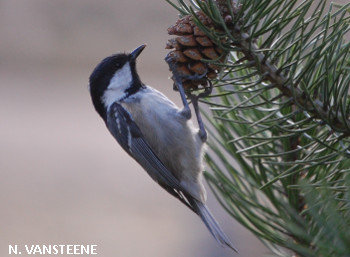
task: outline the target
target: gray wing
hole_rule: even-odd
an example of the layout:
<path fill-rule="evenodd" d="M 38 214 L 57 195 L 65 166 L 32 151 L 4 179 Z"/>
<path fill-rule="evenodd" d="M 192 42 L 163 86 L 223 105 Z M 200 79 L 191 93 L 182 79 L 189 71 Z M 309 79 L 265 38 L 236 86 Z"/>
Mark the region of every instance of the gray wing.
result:
<path fill-rule="evenodd" d="M 159 183 L 164 189 L 177 198 L 191 209 L 194 211 L 192 204 L 190 204 L 189 198 L 192 198 L 188 192 L 181 186 L 178 180 L 164 165 L 151 148 L 144 138 L 141 131 L 132 118 L 129 112 L 121 105 L 115 102 L 110 108 L 107 114 L 107 125 L 108 129 L 125 151 L 139 163 L 155 181 Z"/>
<path fill-rule="evenodd" d="M 144 139 L 141 131 L 126 109 L 118 103 L 114 103 L 111 107 L 107 115 L 107 126 L 109 130 L 126 152 L 136 160 L 149 174 L 157 182 L 168 192 L 177 198 L 192 210 L 199 215 L 215 239 L 223 246 L 228 246 L 237 251 L 223 231 L 204 203 L 200 202 L 191 196 L 180 184 L 178 180 L 164 165 Z"/>

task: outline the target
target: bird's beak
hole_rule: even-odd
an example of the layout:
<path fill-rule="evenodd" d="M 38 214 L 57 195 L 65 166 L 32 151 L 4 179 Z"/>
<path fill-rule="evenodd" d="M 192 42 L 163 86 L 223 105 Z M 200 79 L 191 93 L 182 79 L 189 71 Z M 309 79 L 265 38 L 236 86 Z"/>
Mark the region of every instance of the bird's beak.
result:
<path fill-rule="evenodd" d="M 134 50 L 132 52 L 130 55 L 133 60 L 137 60 L 136 59 L 140 54 L 146 46 L 146 44 L 144 44 L 138 47 Z"/>

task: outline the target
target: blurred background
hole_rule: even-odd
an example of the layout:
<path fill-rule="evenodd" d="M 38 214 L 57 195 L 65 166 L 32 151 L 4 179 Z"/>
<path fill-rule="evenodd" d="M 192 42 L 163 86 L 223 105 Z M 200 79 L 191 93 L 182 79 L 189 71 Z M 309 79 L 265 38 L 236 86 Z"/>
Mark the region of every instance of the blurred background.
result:
<path fill-rule="evenodd" d="M 208 204 L 226 232 L 240 251 L 239 255 L 219 246 L 196 215 L 158 186 L 119 146 L 108 132 L 103 122 L 94 111 L 88 91 L 88 78 L 94 67 L 105 57 L 119 51 L 130 51 L 144 43 L 149 44 L 138 60 L 138 69 L 143 82 L 159 89 L 180 105 L 180 96 L 172 90 L 172 82 L 168 79 L 170 73 L 163 59 L 167 52 L 164 47 L 168 37 L 167 28 L 177 20 L 177 11 L 163 0 L 134 1 L 126 0 L 75 0 L 48 1 L 44 0 L 21 1 L 17 0 L 0 0 L 0 175 L 0 256 L 8 256 L 9 244 L 24 248 L 24 244 L 96 244 L 98 256 L 133 256 L 154 257 L 163 256 L 202 257 L 225 256 L 258 257 L 270 253 L 260 242 L 233 220 L 218 204 L 209 190 Z"/>
<path fill-rule="evenodd" d="M 0 168 L 1 172 L 0 189 L 0 256 L 8 256 L 9 244 L 17 244 L 24 249 L 24 244 L 97 244 L 98 256 L 183 256 L 235 256 L 232 251 L 219 246 L 196 215 L 154 183 L 138 164 L 126 154 L 108 132 L 103 122 L 93 109 L 88 90 L 88 78 L 94 67 L 105 57 L 119 51 L 130 51 L 144 43 L 149 44 L 139 59 L 138 69 L 143 82 L 153 86 L 167 94 L 174 102 L 181 103 L 179 95 L 172 91 L 172 82 L 167 78 L 171 75 L 164 60 L 167 51 L 163 48 L 168 38 L 167 28 L 177 20 L 177 11 L 163 0 L 134 1 L 126 0 L 82 0 L 78 1 L 64 0 L 58 1 L 36 0 L 27 1 L 11 0 L 0 0 L 0 7 Z M 210 192 L 208 204 L 228 235 L 239 249 L 242 257 L 262 256 L 263 250 L 260 242 L 231 219 L 216 202 Z"/>
<path fill-rule="evenodd" d="M 98 256 L 141 256 L 145 257 L 172 256 L 191 257 L 236 256 L 231 250 L 220 247 L 212 237 L 200 219 L 182 204 L 159 187 L 119 146 L 106 129 L 104 124 L 93 108 L 88 91 L 88 79 L 94 67 L 105 57 L 119 51 L 130 51 L 144 43 L 148 44 L 139 59 L 138 70 L 144 83 L 151 85 L 167 94 L 171 99 L 180 105 L 180 96 L 172 90 L 172 82 L 168 79 L 170 73 L 164 59 L 167 52 L 164 47 L 168 37 L 167 28 L 177 20 L 177 11 L 163 0 L 134 1 L 126 0 L 82 0 L 78 1 L 64 0 L 58 1 L 36 0 L 27 1 L 11 0 L 0 0 L 0 89 L 0 168 L 1 172 L 0 189 L 0 256 L 8 256 L 9 244 L 16 244 L 25 251 L 24 244 L 97 244 Z M 242 257 L 262 256 L 265 250 L 259 241 L 230 218 L 217 203 L 209 191 L 208 204 L 228 235 L 239 249 Z"/>

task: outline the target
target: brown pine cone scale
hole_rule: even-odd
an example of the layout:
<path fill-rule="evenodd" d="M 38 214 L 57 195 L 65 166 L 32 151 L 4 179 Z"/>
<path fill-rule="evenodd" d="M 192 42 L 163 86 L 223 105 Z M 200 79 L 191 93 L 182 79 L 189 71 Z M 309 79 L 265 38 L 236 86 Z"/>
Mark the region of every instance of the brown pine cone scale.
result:
<path fill-rule="evenodd" d="M 203 58 L 201 54 L 200 55 L 200 51 L 196 48 L 190 48 L 185 50 L 184 49 L 183 54 L 188 57 L 192 60 L 197 61 L 201 60 Z"/>
<path fill-rule="evenodd" d="M 186 47 L 189 46 L 196 46 L 197 44 L 197 43 L 193 35 L 188 35 L 184 36 L 178 37 L 176 39 L 179 44 Z"/>

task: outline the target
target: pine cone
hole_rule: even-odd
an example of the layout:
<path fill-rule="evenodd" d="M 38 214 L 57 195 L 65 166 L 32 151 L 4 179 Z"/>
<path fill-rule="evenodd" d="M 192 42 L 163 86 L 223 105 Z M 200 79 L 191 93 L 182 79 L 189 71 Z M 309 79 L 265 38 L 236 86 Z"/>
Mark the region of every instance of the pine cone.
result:
<path fill-rule="evenodd" d="M 176 64 L 178 74 L 183 78 L 183 83 L 185 90 L 197 89 L 199 85 L 207 86 L 207 79 L 212 79 L 216 78 L 221 66 L 201 61 L 203 59 L 216 60 L 221 56 L 221 63 L 225 60 L 226 56 L 222 56 L 223 50 L 218 47 L 194 22 L 191 15 L 188 15 L 176 21 L 175 25 L 168 28 L 168 34 L 178 36 L 167 41 L 166 49 L 172 49 L 168 54 L 167 58 L 170 57 Z M 219 30 L 217 27 L 216 29 L 211 19 L 199 10 L 196 14 L 201 22 L 210 29 Z"/>

